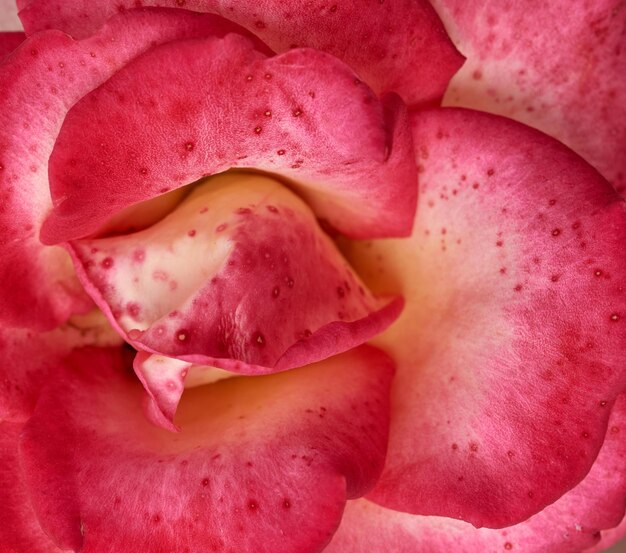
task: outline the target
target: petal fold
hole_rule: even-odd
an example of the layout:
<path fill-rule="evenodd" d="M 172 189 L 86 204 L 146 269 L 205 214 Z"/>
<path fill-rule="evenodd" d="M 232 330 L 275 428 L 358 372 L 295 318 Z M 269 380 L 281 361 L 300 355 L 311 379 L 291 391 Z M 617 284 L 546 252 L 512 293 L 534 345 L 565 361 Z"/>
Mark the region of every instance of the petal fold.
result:
<path fill-rule="evenodd" d="M 352 2 L 314 5 L 306 0 L 292 0 L 287 4 L 278 0 L 262 0 L 254 3 L 238 2 L 234 3 L 223 0 L 170 0 L 166 6 L 222 15 L 256 34 L 276 52 L 283 52 L 295 47 L 309 47 L 326 52 L 346 62 L 379 94 L 395 91 L 410 105 L 437 102 L 443 94 L 450 78 L 462 64 L 463 58 L 452 45 L 440 20 L 427 0 L 405 0 L 389 2 L 373 0 L 364 4 Z M 19 13 L 29 35 L 41 29 L 58 28 L 76 37 L 83 37 L 92 33 L 107 19 L 119 11 L 136 7 L 135 0 L 42 0 L 32 2 Z M 142 6 L 165 5 L 157 0 L 143 0 Z"/>
<path fill-rule="evenodd" d="M 339 231 L 354 237 L 402 236 L 409 234 L 416 206 L 415 167 L 410 129 L 404 104 L 394 95 L 379 101 L 370 89 L 358 80 L 349 68 L 327 54 L 300 48 L 268 59 L 249 38 L 233 33 L 225 37 L 180 41 L 158 47 L 131 62 L 99 88 L 82 99 L 68 114 L 50 159 L 50 185 L 55 208 L 41 231 L 44 243 L 56 243 L 93 234 L 117 212 L 232 167 L 257 169 L 280 175 L 299 191 L 318 215 Z"/>
<path fill-rule="evenodd" d="M 123 336 L 137 349 L 178 359 L 184 363 L 170 362 L 146 365 L 144 356 L 136 365 L 141 379 L 171 421 L 190 364 L 209 365 L 244 374 L 259 374 L 280 371 L 306 365 L 360 345 L 386 328 L 399 314 L 403 300 L 373 297 L 319 226 L 307 205 L 279 182 L 257 174 L 234 173 L 215 176 L 196 186 L 167 217 L 140 232 L 72 242 L 69 246 L 83 284 Z"/>
<path fill-rule="evenodd" d="M 516 523 L 543 509 L 580 481 L 591 467 L 604 438 L 608 415 L 613 401 L 626 385 L 623 354 L 626 343 L 626 302 L 624 298 L 626 223 L 623 203 L 613 189 L 593 168 L 558 142 L 518 123 L 491 115 L 453 108 L 427 111 L 414 116 L 414 137 L 420 166 L 420 207 L 412 239 L 365 244 L 347 257 L 375 292 L 402 292 L 406 302 L 404 313 L 379 341 L 398 361 L 398 373 L 394 384 L 390 450 L 385 471 L 371 498 L 382 505 L 416 514 L 450 516 L 479 526 L 500 527 Z"/>
<path fill-rule="evenodd" d="M 626 184 L 626 54 L 626 4 L 621 0 L 593 0 L 573 3 L 568 0 L 545 2 L 538 0 L 506 3 L 498 0 L 433 0 L 434 4 L 459 48 L 469 59 L 452 81 L 445 99 L 445 104 L 468 107 L 504 115 L 525 123 L 557 138 L 573 149 L 593 165 L 623 194 Z"/>
<path fill-rule="evenodd" d="M 97 35 L 82 41 L 75 41 L 59 31 L 44 32 L 30 38 L 0 66 L 0 222 L 0 288 L 3 308 L 0 312 L 0 320 L 11 326 L 27 327 L 40 330 L 50 330 L 73 314 L 86 312 L 93 306 L 76 279 L 67 253 L 61 248 L 44 247 L 39 241 L 39 230 L 51 206 L 48 183 L 48 161 L 57 135 L 68 110 L 74 103 L 109 77 L 131 59 L 156 44 L 180 38 L 202 36 L 223 30 L 224 22 L 219 18 L 172 10 L 153 10 L 114 18 Z"/>
<path fill-rule="evenodd" d="M 191 390 L 184 399 L 176 419 L 184 431 L 176 435 L 154 427 L 144 420 L 139 404 L 143 394 L 140 386 L 124 370 L 118 352 L 92 349 L 77 353 L 68 363 L 65 374 L 47 387 L 22 435 L 21 448 L 23 463 L 35 508 L 45 530 L 64 547 L 91 553 L 104 551 L 183 551 L 291 552 L 321 551 L 338 525 L 346 498 L 359 497 L 372 486 L 383 464 L 388 422 L 388 391 L 394 367 L 381 351 L 365 346 L 319 364 L 277 375 L 231 379 Z"/>
<path fill-rule="evenodd" d="M 540 513 L 519 524 L 499 530 L 474 528 L 470 524 L 450 519 L 410 515 L 385 509 L 365 500 L 349 501 L 340 527 L 329 546 L 324 551 L 328 553 L 365 553 L 371 551 L 391 550 L 395 553 L 474 553 L 515 551 L 526 553 L 577 553 L 590 547 L 600 539 L 600 530 L 614 526 L 623 515 L 626 497 L 626 443 L 621 435 L 626 429 L 626 396 L 621 394 L 612 410 L 604 444 L 591 470 L 582 482 Z M 610 537 L 613 532 L 619 537 L 619 530 L 609 532 L 605 541 L 603 530 L 597 551 L 603 550 L 611 544 Z"/>

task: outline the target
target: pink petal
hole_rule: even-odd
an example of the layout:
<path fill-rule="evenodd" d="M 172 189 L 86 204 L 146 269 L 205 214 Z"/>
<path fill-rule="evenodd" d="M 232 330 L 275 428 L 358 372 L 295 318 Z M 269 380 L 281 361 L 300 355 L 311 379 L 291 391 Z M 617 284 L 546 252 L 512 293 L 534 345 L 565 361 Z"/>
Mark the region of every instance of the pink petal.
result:
<path fill-rule="evenodd" d="M 354 237 L 408 235 L 414 214 L 416 198 L 415 182 L 416 174 L 406 110 L 394 95 L 380 103 L 370 89 L 358 81 L 348 67 L 326 54 L 302 48 L 273 58 L 264 57 L 249 38 L 233 34 L 217 39 L 181 41 L 161 46 L 129 63 L 104 85 L 81 100 L 69 113 L 50 160 L 51 189 L 55 208 L 41 232 L 45 243 L 56 243 L 94 233 L 116 212 L 231 167 L 263 169 L 287 178 L 322 218 L 341 231 Z"/>
<path fill-rule="evenodd" d="M 626 57 L 623 52 L 626 47 L 626 4 L 621 0 L 592 0 L 584 2 L 531 0 L 522 2 L 503 2 L 499 0 L 434 0 L 434 4 L 460 49 L 469 59 L 452 82 L 445 103 L 493 112 L 517 119 L 558 138 L 581 155 L 594 166 L 622 193 L 626 185 Z"/>
<path fill-rule="evenodd" d="M 38 333 L 24 329 L 0 328 L 0 413 L 0 420 L 22 422 L 28 419 L 31 415 L 41 389 L 47 379 L 52 378 L 62 359 L 75 348 L 93 344 L 108 345 L 120 344 L 121 340 L 96 317 L 74 318 L 71 323 L 45 333 Z"/>
<path fill-rule="evenodd" d="M 22 27 L 21 23 L 17 15 L 17 11 L 14 0 L 0 0 L 0 31 L 21 31 Z"/>
<path fill-rule="evenodd" d="M 467 523 L 450 519 L 409 515 L 385 509 L 365 500 L 349 501 L 339 530 L 324 553 L 361 553 L 387 550 L 396 553 L 473 553 L 519 551 L 527 553 L 578 553 L 596 543 L 600 536 L 599 530 L 615 525 L 623 515 L 626 496 L 626 443 L 621 435 L 626 429 L 626 396 L 622 394 L 613 408 L 604 444 L 592 469 L 582 482 L 540 513 L 521 523 L 501 530 L 477 529 Z M 603 540 L 600 544 L 605 548 L 611 545 Z"/>
<path fill-rule="evenodd" d="M 150 13 L 135 13 L 126 17 L 113 19 L 98 35 L 77 43 L 60 32 L 46 32 L 30 38 L 0 66 L 0 79 L 4 84 L 0 96 L 0 235 L 0 285 L 2 304 L 0 319 L 13 326 L 26 326 L 38 329 L 51 329 L 74 313 L 87 311 L 92 305 L 75 278 L 67 253 L 60 248 L 43 247 L 38 240 L 39 229 L 51 206 L 48 188 L 48 161 L 55 139 L 70 106 L 134 57 L 154 44 L 184 37 L 202 36 L 224 27 L 215 17 L 155 9 Z M 121 39 L 132 35 L 133 41 Z"/>
<path fill-rule="evenodd" d="M 387 327 L 398 316 L 403 301 L 373 298 L 350 268 L 328 236 L 324 235 L 307 205 L 275 180 L 254 174 L 235 173 L 215 177 L 198 186 L 169 215 L 149 228 L 132 234 L 72 242 L 70 247 L 82 282 L 119 331 L 135 348 L 202 365 L 210 365 L 245 374 L 274 372 L 308 364 L 360 345 Z M 143 362 L 139 362 L 137 371 L 171 422 L 187 371 L 185 363 L 161 363 L 160 370 L 143 370 Z"/>
<path fill-rule="evenodd" d="M 462 64 L 463 59 L 454 48 L 434 10 L 426 0 L 374 1 L 365 6 L 358 2 L 342 2 L 314 5 L 307 0 L 291 0 L 287 3 L 277 0 L 262 0 L 255 2 L 230 2 L 223 0 L 169 0 L 168 6 L 222 15 L 255 33 L 277 53 L 296 47 L 309 47 L 324 51 L 346 62 L 380 95 L 394 90 L 409 104 L 436 102 L 441 98 L 449 80 Z M 92 33 L 109 17 L 119 11 L 136 7 L 135 0 L 36 0 L 20 12 L 20 16 L 29 34 L 41 29 L 59 28 L 79 38 Z M 157 0 L 142 1 L 142 6 L 165 5 Z"/>
<path fill-rule="evenodd" d="M 12 52 L 23 42 L 25 38 L 25 34 L 22 32 L 0 32 L 0 62 L 7 56 Z"/>
<path fill-rule="evenodd" d="M 590 468 L 602 443 L 611 403 L 626 384 L 623 354 L 626 343 L 626 306 L 624 298 L 626 223 L 623 204 L 608 183 L 580 158 L 554 140 L 509 120 L 468 110 L 442 109 L 415 115 L 414 138 L 422 172 L 420 178 L 421 208 L 411 240 L 379 242 L 351 257 L 367 282 L 382 293 L 402 289 L 407 305 L 402 316 L 381 342 L 400 364 L 394 386 L 390 448 L 386 470 L 371 498 L 385 506 L 414 513 L 460 518 L 478 526 L 499 527 L 516 523 L 541 510 L 581 480 Z"/>
<path fill-rule="evenodd" d="M 383 464 L 388 420 L 388 392 L 393 369 L 390 360 L 376 349 L 365 346 L 317 365 L 268 377 L 230 379 L 186 393 L 177 420 L 184 432 L 173 435 L 146 422 L 140 410 L 141 388 L 122 369 L 117 352 L 91 349 L 75 356 L 64 375 L 53 382 L 42 397 L 23 434 L 22 449 L 24 465 L 36 509 L 44 528 L 63 546 L 87 553 L 107 551 L 181 551 L 294 552 L 320 551 L 338 525 L 346 498 L 361 496 L 373 484 Z"/>
<path fill-rule="evenodd" d="M 43 531 L 37 519 L 31 504 L 28 488 L 25 484 L 19 462 L 18 447 L 18 439 L 23 425 L 4 421 L 0 425 L 0 489 L 2 489 L 2 500 L 0 504 L 0 552 L 5 553 L 61 553 L 61 549 L 57 548 L 51 540 Z"/>

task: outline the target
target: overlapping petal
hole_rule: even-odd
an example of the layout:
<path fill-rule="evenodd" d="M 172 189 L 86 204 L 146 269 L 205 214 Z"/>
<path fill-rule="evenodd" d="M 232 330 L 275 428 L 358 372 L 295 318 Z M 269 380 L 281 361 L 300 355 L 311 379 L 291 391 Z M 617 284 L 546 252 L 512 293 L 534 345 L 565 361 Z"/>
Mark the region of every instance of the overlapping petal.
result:
<path fill-rule="evenodd" d="M 430 3 L 424 0 L 349 2 L 341 1 L 317 4 L 304 0 L 293 0 L 287 3 L 276 0 L 263 0 L 253 3 L 218 0 L 170 0 L 166 6 L 219 14 L 241 25 L 257 35 L 277 53 L 296 47 L 311 47 L 328 53 L 347 63 L 379 94 L 395 91 L 410 105 L 438 101 L 443 94 L 450 78 L 461 65 L 463 59 L 454 48 Z M 136 0 L 42 0 L 31 2 L 20 11 L 20 16 L 28 33 L 51 28 L 61 29 L 76 37 L 84 37 L 95 31 L 106 19 L 119 11 L 136 7 Z M 165 4 L 154 0 L 144 0 L 140 5 L 147 6 Z"/>
<path fill-rule="evenodd" d="M 626 396 L 622 393 L 612 410 L 604 444 L 591 470 L 582 482 L 554 503 L 528 520 L 514 526 L 498 530 L 473 528 L 470 524 L 450 519 L 409 515 L 389 510 L 364 500 L 349 501 L 342 523 L 330 546 L 325 550 L 329 553 L 365 553 L 371 551 L 391 550 L 395 553 L 447 553 L 451 551 L 462 553 L 506 552 L 511 551 L 529 553 L 577 553 L 588 548 L 600 539 L 600 530 L 614 526 L 623 515 L 626 499 L 626 443 L 622 435 L 626 428 Z M 603 539 L 599 545 L 605 548 L 610 544 Z"/>
<path fill-rule="evenodd" d="M 504 115 L 531 125 L 559 139 L 576 151 L 599 170 L 622 193 L 626 184 L 626 29 L 626 4 L 621 0 L 594 0 L 583 2 L 533 0 L 521 2 L 502 2 L 498 0 L 433 0 L 435 6 L 460 50 L 469 59 L 453 81 L 445 100 L 448 104 L 474 108 Z"/>
<path fill-rule="evenodd" d="M 142 359 L 137 366 L 141 379 L 171 421 L 190 364 L 209 365 L 245 374 L 262 374 L 303 366 L 360 345 L 383 330 L 398 316 L 402 306 L 401 299 L 374 299 L 320 227 L 305 203 L 275 180 L 255 174 L 234 173 L 216 176 L 197 186 L 168 216 L 142 231 L 105 238 L 80 240 L 69 244 L 81 281 L 121 334 L 137 349 L 176 358 L 189 364 L 166 362 L 146 367 Z"/>
<path fill-rule="evenodd" d="M 302 552 L 318 550 L 326 544 L 339 522 L 345 499 L 361 496 L 374 482 L 383 464 L 388 422 L 388 392 L 393 369 L 390 359 L 376 349 L 365 346 L 325 362 L 278 375 L 231 379 L 187 392 L 177 419 L 184 432 L 172 435 L 145 422 L 140 410 L 141 388 L 121 371 L 121 362 L 115 351 L 93 350 L 76 354 L 62 376 L 48 386 L 22 436 L 22 459 L 36 511 L 43 527 L 61 546 L 87 552 L 139 550 L 176 552 L 213 550 Z"/>
<path fill-rule="evenodd" d="M 602 443 L 611 405 L 626 383 L 622 357 L 626 336 L 623 284 L 626 261 L 622 252 L 626 237 L 623 205 L 609 183 L 575 154 L 546 136 L 512 121 L 467 110 L 443 109 L 415 115 L 414 139 L 421 166 L 420 207 L 412 239 L 366 245 L 353 260 L 371 273 L 365 280 L 380 290 L 402 291 L 407 303 L 403 315 L 381 341 L 393 351 L 399 366 L 393 390 L 393 413 L 387 466 L 372 498 L 384 505 L 416 513 L 456 517 L 480 526 L 500 527 L 518 522 L 542 509 L 580 481 L 590 468 Z"/>
<path fill-rule="evenodd" d="M 88 345 L 112 346 L 121 343 L 121 339 L 109 327 L 101 314 L 95 312 L 85 316 L 75 317 L 68 323 L 50 332 L 39 333 L 24 329 L 18 329 L 6 327 L 0 328 L 0 404 L 0 421 L 24 422 L 30 417 L 41 389 L 50 378 L 54 378 L 55 371 L 64 359 L 73 349 Z"/>
<path fill-rule="evenodd" d="M 45 243 L 56 243 L 94 233 L 118 211 L 232 167 L 262 169 L 288 178 L 318 215 L 346 234 L 356 237 L 399 236 L 409 234 L 416 204 L 416 173 L 406 110 L 396 95 L 379 101 L 370 89 L 359 81 L 351 69 L 329 55 L 309 49 L 297 49 L 275 57 L 266 57 L 249 38 L 234 33 L 223 38 L 179 41 L 158 47 L 135 59 L 102 86 L 82 99 L 68 114 L 50 160 L 51 190 L 55 208 L 41 232 Z"/>
<path fill-rule="evenodd" d="M 75 41 L 59 31 L 45 32 L 31 38 L 0 66 L 1 87 L 0 96 L 0 283 L 3 307 L 0 313 L 0 320 L 12 326 L 23 326 L 40 330 L 51 329 L 74 313 L 87 311 L 92 305 L 75 278 L 69 256 L 62 248 L 43 247 L 38 240 L 39 229 L 51 206 L 48 184 L 48 160 L 61 125 L 69 108 L 84 95 L 108 78 L 131 59 L 156 44 L 184 37 L 188 38 L 228 31 L 231 27 L 219 18 L 172 10 L 152 10 L 114 19 L 96 35 L 83 41 Z"/>

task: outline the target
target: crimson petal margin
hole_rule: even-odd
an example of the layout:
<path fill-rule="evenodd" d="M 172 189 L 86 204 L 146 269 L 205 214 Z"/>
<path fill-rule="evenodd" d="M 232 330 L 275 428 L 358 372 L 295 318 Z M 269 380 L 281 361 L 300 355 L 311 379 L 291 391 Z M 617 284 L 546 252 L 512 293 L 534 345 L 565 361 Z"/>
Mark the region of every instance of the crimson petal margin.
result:
<path fill-rule="evenodd" d="M 62 546 L 87 552 L 144 550 L 178 553 L 222 548 L 240 553 L 274 551 L 301 553 L 318 551 L 329 541 L 340 520 L 346 498 L 359 497 L 372 486 L 383 464 L 388 424 L 388 391 L 394 367 L 388 357 L 374 348 L 364 346 L 322 363 L 277 375 L 231 379 L 189 391 L 180 407 L 178 420 L 184 431 L 175 435 L 149 425 L 138 408 L 143 392 L 134 379 L 123 373 L 118 352 L 110 350 L 86 350 L 75 354 L 64 373 L 45 390 L 22 435 L 21 455 L 33 502 L 43 528 Z"/>
<path fill-rule="evenodd" d="M 256 34 L 276 52 L 283 52 L 295 47 L 309 47 L 326 52 L 346 62 L 379 94 L 396 91 L 409 105 L 438 102 L 443 94 L 449 80 L 462 64 L 463 58 L 454 48 L 430 3 L 425 0 L 370 0 L 366 2 L 341 2 L 316 4 L 306 0 L 260 0 L 253 3 L 221 0 L 169 0 L 168 6 L 222 15 Z M 134 0 L 42 0 L 32 2 L 19 13 L 28 35 L 42 29 L 58 28 L 76 37 L 83 37 L 92 33 L 109 17 L 121 10 L 134 8 L 138 3 Z M 142 0 L 141 6 L 164 5 L 161 0 Z"/>
<path fill-rule="evenodd" d="M 42 229 L 42 241 L 50 244 L 83 237 L 98 231 L 114 214 L 133 205 L 233 167 L 264 170 L 288 179 L 320 217 L 345 234 L 363 238 L 409 235 L 417 201 L 416 174 L 410 130 L 405 105 L 394 95 L 379 101 L 370 89 L 357 79 L 351 69 L 327 54 L 308 49 L 299 49 L 268 59 L 249 38 L 232 33 L 226 37 L 181 41 L 160 46 L 132 61 L 102 86 L 79 101 L 68 114 L 50 159 L 50 185 L 55 208 Z"/>
<path fill-rule="evenodd" d="M 476 526 L 500 527 L 518 523 L 547 506 L 580 481 L 591 467 L 604 438 L 610 406 L 626 384 L 623 354 L 626 347 L 626 301 L 624 296 L 626 225 L 624 205 L 608 182 L 578 156 L 553 139 L 513 121 L 474 111 L 448 108 L 414 115 L 414 138 L 420 166 L 420 207 L 412 239 L 369 243 L 346 257 L 375 292 L 402 292 L 407 304 L 401 317 L 377 343 L 392 352 L 399 366 L 392 393 L 392 423 L 387 467 L 370 498 L 385 506 L 418 514 L 448 516 L 470 522 Z"/>
<path fill-rule="evenodd" d="M 623 194 L 626 187 L 626 47 L 626 4 L 621 0 L 593 0 L 582 2 L 533 0 L 507 3 L 497 0 L 433 0 L 434 4 L 459 48 L 469 59 L 452 81 L 444 103 L 487 111 L 510 117 L 546 132 L 568 145 L 593 165 Z"/>
<path fill-rule="evenodd" d="M 7 56 L 17 48 L 24 40 L 27 36 L 22 32 L 0 32 L 0 63 Z"/>
<path fill-rule="evenodd" d="M 0 504 L 0 553 L 62 553 L 44 532 L 39 524 L 31 505 L 29 492 L 23 478 L 22 469 L 19 463 L 18 446 L 18 440 L 23 424 L 1 421 L 0 426 L 0 489 L 2 489 L 2 500 Z"/>
<path fill-rule="evenodd" d="M 61 125 L 70 107 L 84 95 L 107 79 L 131 59 L 156 44 L 184 37 L 188 38 L 229 31 L 234 27 L 220 18 L 175 10 L 153 10 L 114 18 L 96 35 L 83 41 L 75 41 L 59 31 L 44 32 L 27 40 L 0 67 L 0 261 L 0 289 L 3 293 L 0 320 L 10 325 L 48 331 L 74 313 L 85 312 L 93 305 L 76 280 L 69 258 L 63 248 L 42 247 L 38 236 L 41 225 L 51 206 L 48 184 L 48 160 Z"/>
<path fill-rule="evenodd" d="M 388 550 L 398 553 L 482 553 L 486 552 L 559 553 L 577 553 L 590 547 L 600 539 L 600 529 L 614 527 L 623 516 L 626 498 L 626 443 L 622 435 L 626 430 L 626 396 L 621 394 L 611 413 L 605 441 L 591 470 L 582 482 L 540 513 L 517 525 L 499 530 L 477 529 L 467 523 L 438 517 L 423 517 L 387 510 L 365 500 L 349 501 L 339 529 L 325 553 L 360 553 Z M 611 544 L 603 539 L 598 544 L 604 548 Z"/>

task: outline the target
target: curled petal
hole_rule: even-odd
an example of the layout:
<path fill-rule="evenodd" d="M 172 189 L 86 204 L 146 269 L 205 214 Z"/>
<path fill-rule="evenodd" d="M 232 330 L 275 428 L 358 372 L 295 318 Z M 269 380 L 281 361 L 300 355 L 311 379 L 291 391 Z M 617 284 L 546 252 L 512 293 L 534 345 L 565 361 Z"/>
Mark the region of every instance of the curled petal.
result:
<path fill-rule="evenodd" d="M 371 498 L 382 505 L 414 513 L 457 517 L 478 526 L 499 527 L 514 524 L 541 510 L 579 482 L 591 467 L 604 438 L 610 405 L 626 384 L 623 355 L 626 344 L 626 304 L 624 298 L 626 223 L 623 204 L 611 186 L 590 166 L 558 142 L 510 120 L 467 110 L 441 109 L 414 115 L 414 139 L 421 168 L 420 207 L 412 239 L 377 243 L 351 257 L 367 283 L 381 291 L 401 290 L 406 300 L 405 312 L 380 342 L 393 352 L 399 366 L 393 392 L 393 415 L 387 466 Z"/>
<path fill-rule="evenodd" d="M 25 483 L 18 452 L 18 440 L 23 424 L 2 421 L 0 425 L 0 489 L 2 489 L 2 500 L 0 504 L 0 552 L 5 553 L 62 553 L 61 549 L 57 547 L 42 529 L 32 507 L 28 488 Z"/>
<path fill-rule="evenodd" d="M 119 355 L 115 351 L 87 350 L 72 357 L 65 374 L 48 386 L 23 434 L 20 447 L 34 506 L 44 528 L 61 546 L 90 553 L 106 551 L 209 551 L 222 548 L 239 552 L 292 552 L 319 551 L 328 541 L 339 523 L 346 498 L 359 497 L 372 486 L 383 464 L 388 422 L 388 391 L 394 367 L 381 351 L 365 346 L 319 364 L 277 375 L 231 379 L 190 390 L 182 403 L 176 420 L 184 431 L 174 435 L 147 423 L 140 410 L 141 387 L 121 370 Z"/>
<path fill-rule="evenodd" d="M 463 58 L 454 48 L 434 10 L 427 0 L 373 1 L 364 6 L 357 2 L 343 2 L 315 5 L 305 0 L 292 0 L 287 4 L 279 0 L 263 0 L 252 3 L 220 0 L 170 0 L 169 6 L 222 15 L 255 33 L 277 53 L 297 47 L 309 47 L 324 51 L 346 62 L 379 94 L 395 91 L 410 105 L 435 102 L 441 98 L 450 78 L 462 64 Z M 29 34 L 41 29 L 52 28 L 61 29 L 76 37 L 87 36 L 96 30 L 105 20 L 124 8 L 130 9 L 136 6 L 135 0 L 41 0 L 32 2 L 19 13 Z M 142 6 L 165 5 L 155 0 L 143 0 Z"/>
<path fill-rule="evenodd" d="M 327 54 L 308 49 L 299 49 L 268 59 L 250 38 L 231 33 L 225 37 L 173 42 L 157 48 L 134 60 L 98 89 L 81 100 L 67 115 L 50 161 L 50 183 L 55 208 L 42 230 L 42 241 L 50 244 L 91 235 L 121 210 L 232 167 L 261 169 L 287 178 L 319 215 L 340 231 L 355 237 L 408 235 L 416 207 L 415 166 L 406 109 L 395 95 L 380 102 L 368 87 L 357 81 L 351 69 Z"/>
<path fill-rule="evenodd" d="M 528 553 L 577 553 L 594 545 L 600 538 L 600 530 L 613 527 L 623 516 L 626 497 L 626 443 L 621 435 L 626 429 L 626 396 L 622 393 L 612 410 L 604 444 L 591 470 L 582 482 L 540 513 L 519 524 L 499 530 L 474 528 L 470 524 L 450 519 L 410 515 L 386 509 L 365 500 L 349 501 L 340 528 L 325 553 L 365 553 L 370 551 L 391 550 L 395 553 L 471 553 L 521 551 Z M 599 543 L 600 551 L 611 545 L 610 534 L 620 535 L 618 530 L 609 530 Z"/>
<path fill-rule="evenodd" d="M 0 66 L 0 260 L 1 320 L 9 325 L 45 330 L 52 328 L 73 314 L 87 311 L 92 305 L 75 278 L 69 257 L 61 247 L 43 247 L 38 236 L 40 227 L 51 206 L 48 187 L 48 162 L 55 139 L 70 106 L 105 80 L 128 61 L 155 44 L 180 38 L 201 36 L 222 30 L 223 23 L 220 18 L 167 10 L 155 10 L 112 19 L 97 35 L 82 41 L 75 41 L 59 31 L 44 32 L 30 38 Z"/>
<path fill-rule="evenodd" d="M 210 365 L 245 374 L 260 374 L 299 367 L 360 345 L 388 326 L 400 312 L 402 300 L 376 299 L 368 292 L 332 243 L 318 226 L 307 205 L 276 181 L 259 175 L 236 173 L 214 177 L 199 185 L 165 218 L 140 232 L 97 239 L 74 241 L 70 246 L 82 282 L 124 337 L 140 350 L 176 358 L 188 364 Z M 161 371 L 145 370 L 141 361 L 137 370 L 171 420 L 188 367 L 175 362 L 159 363 Z"/>
<path fill-rule="evenodd" d="M 541 130 L 565 143 L 598 169 L 622 193 L 626 185 L 626 92 L 626 4 L 621 0 L 593 0 L 586 2 L 563 0 L 544 2 L 540 0 L 507 3 L 496 0 L 434 0 L 434 4 L 460 49 L 469 59 L 453 80 L 445 99 L 447 104 L 474 108 L 511 117 Z"/>

